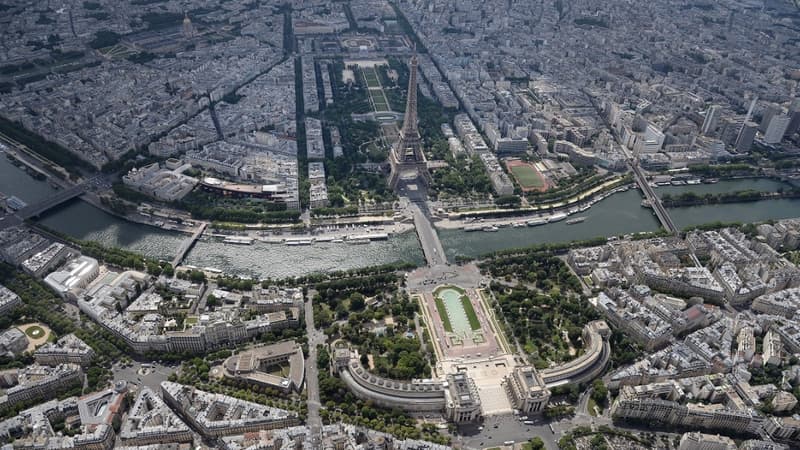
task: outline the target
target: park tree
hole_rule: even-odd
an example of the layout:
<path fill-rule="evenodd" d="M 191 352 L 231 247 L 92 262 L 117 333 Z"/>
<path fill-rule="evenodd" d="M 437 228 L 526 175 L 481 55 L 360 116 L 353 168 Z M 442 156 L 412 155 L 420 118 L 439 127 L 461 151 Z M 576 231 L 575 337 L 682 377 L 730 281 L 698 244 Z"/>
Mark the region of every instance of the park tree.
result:
<path fill-rule="evenodd" d="M 598 379 L 593 382 L 592 387 L 593 390 L 591 395 L 593 400 L 599 405 L 605 406 L 607 402 L 608 390 L 604 383 L 601 379 Z"/>
<path fill-rule="evenodd" d="M 592 449 L 603 450 L 607 450 L 608 446 L 604 437 L 603 434 L 598 433 L 591 439 Z"/>

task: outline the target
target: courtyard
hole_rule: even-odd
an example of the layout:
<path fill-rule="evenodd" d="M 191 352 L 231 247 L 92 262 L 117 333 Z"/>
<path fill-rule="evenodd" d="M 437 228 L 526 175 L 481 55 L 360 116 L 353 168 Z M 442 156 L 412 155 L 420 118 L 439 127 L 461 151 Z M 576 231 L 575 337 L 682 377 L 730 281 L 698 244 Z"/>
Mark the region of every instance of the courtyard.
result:
<path fill-rule="evenodd" d="M 51 335 L 51 330 L 45 325 L 41 323 L 31 323 L 18 326 L 18 329 L 24 333 L 28 340 L 28 345 L 26 349 L 27 352 L 33 352 L 37 348 L 47 342 Z"/>

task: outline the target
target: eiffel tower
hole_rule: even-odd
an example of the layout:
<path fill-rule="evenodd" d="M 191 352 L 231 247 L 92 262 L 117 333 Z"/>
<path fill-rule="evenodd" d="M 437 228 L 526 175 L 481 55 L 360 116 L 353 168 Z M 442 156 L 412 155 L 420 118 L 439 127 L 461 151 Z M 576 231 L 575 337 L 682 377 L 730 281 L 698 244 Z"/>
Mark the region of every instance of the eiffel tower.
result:
<path fill-rule="evenodd" d="M 422 149 L 421 136 L 418 129 L 417 122 L 417 61 L 416 48 L 410 62 L 410 72 L 406 107 L 403 126 L 399 133 L 399 138 L 393 147 L 389 157 L 391 168 L 388 184 L 391 189 L 396 189 L 402 175 L 411 172 L 416 172 L 417 178 L 427 185 L 432 181 L 427 166 L 427 162 Z"/>

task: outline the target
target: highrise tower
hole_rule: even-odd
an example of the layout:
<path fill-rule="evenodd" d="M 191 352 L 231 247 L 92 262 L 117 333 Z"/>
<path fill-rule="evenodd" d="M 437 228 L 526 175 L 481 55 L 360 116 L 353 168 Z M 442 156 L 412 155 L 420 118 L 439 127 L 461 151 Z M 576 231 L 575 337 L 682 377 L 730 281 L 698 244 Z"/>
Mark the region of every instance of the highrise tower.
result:
<path fill-rule="evenodd" d="M 789 115 L 791 119 L 790 123 L 786 130 L 787 136 L 790 136 L 799 131 L 800 131 L 800 98 L 794 99 L 789 108 Z"/>
<path fill-rule="evenodd" d="M 194 37 L 195 33 L 191 20 L 188 16 L 188 13 L 185 12 L 185 16 L 183 20 L 182 31 L 183 37 L 186 39 L 190 39 Z"/>
<path fill-rule="evenodd" d="M 706 113 L 705 119 L 702 126 L 701 131 L 702 135 L 709 135 L 713 133 L 716 129 L 719 116 L 719 112 L 720 108 L 718 105 L 711 105 Z"/>
<path fill-rule="evenodd" d="M 417 122 L 417 56 L 415 51 L 410 61 L 410 72 L 406 106 L 403 126 L 399 133 L 399 138 L 393 147 L 390 156 L 391 173 L 388 182 L 390 188 L 395 189 L 402 175 L 409 172 L 416 172 L 417 178 L 427 185 L 431 179 L 427 167 L 427 162 L 422 149 L 422 144 Z"/>
<path fill-rule="evenodd" d="M 755 96 L 751 101 L 746 117 L 742 123 L 736 138 L 734 142 L 739 142 L 743 139 L 742 135 L 745 131 L 746 126 L 751 119 L 752 118 L 752 114 L 756 105 L 759 96 Z"/>

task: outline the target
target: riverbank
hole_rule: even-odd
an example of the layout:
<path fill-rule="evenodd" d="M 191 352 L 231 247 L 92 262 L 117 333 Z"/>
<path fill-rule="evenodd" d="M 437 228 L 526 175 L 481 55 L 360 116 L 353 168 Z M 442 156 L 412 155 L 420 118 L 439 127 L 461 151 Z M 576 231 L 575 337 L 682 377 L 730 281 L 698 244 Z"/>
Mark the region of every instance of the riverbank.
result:
<path fill-rule="evenodd" d="M 668 194 L 661 197 L 662 204 L 669 208 L 717 204 L 739 203 L 754 202 L 762 200 L 779 199 L 800 198 L 800 191 L 776 192 L 764 192 L 753 190 L 748 190 L 744 191 L 737 191 L 726 193 L 713 194 L 709 193 L 703 195 L 699 195 L 693 192 L 686 192 L 675 197 Z"/>
<path fill-rule="evenodd" d="M 495 210 L 499 211 L 516 211 L 517 214 L 504 217 L 491 217 L 488 213 L 481 217 L 466 216 L 451 214 L 441 218 L 434 223 L 436 227 L 442 229 L 460 229 L 466 231 L 495 231 L 492 227 L 500 228 L 509 227 L 519 228 L 529 226 L 533 227 L 558 222 L 564 220 L 569 221 L 568 217 L 575 215 L 574 219 L 578 219 L 591 208 L 598 203 L 613 195 L 635 189 L 632 185 L 625 185 L 594 195 L 587 193 L 579 198 L 581 200 L 570 203 L 561 204 L 561 206 L 551 208 L 537 207 L 513 210 Z"/>
<path fill-rule="evenodd" d="M 642 197 L 638 188 L 610 196 L 575 217 L 587 217 L 582 222 L 570 225 L 564 220 L 532 227 L 507 225 L 491 229 L 492 220 L 475 223 L 481 230 L 488 225 L 488 231 L 468 232 L 457 226 L 443 227 L 447 222 L 441 221 L 436 224 L 449 261 L 453 262 L 465 257 L 470 258 L 506 249 L 527 247 L 538 245 L 657 231 L 661 229 L 651 209 L 641 207 Z M 752 223 L 796 217 L 800 217 L 800 198 L 763 200 L 755 202 L 722 204 L 669 208 L 668 212 L 678 228 L 683 229 L 707 223 Z M 700 188 L 722 192 L 753 188 L 758 189 L 777 189 L 787 185 L 773 180 L 759 179 L 740 179 L 735 181 L 721 181 L 717 184 L 661 187 L 655 191 L 677 193 L 691 189 Z"/>
<path fill-rule="evenodd" d="M 21 168 L 25 167 L 25 170 L 30 176 L 39 181 L 43 181 L 48 179 L 49 175 L 41 169 L 34 165 L 28 162 L 24 159 L 18 156 L 17 153 L 12 150 L 8 151 L 2 151 L 6 156 L 7 159 L 14 165 Z"/>
<path fill-rule="evenodd" d="M 59 184 L 63 183 L 72 176 L 70 172 L 58 164 L 34 151 L 29 147 L 0 131 L 0 149 L 27 167 L 41 174 Z M 0 118 L 0 123 L 6 124 L 5 119 Z"/>
<path fill-rule="evenodd" d="M 247 235 L 254 234 L 253 244 L 247 245 L 224 243 L 224 237 L 211 236 L 240 232 L 236 230 L 217 231 L 209 229 L 187 256 L 184 264 L 202 268 L 211 267 L 225 272 L 255 277 L 283 277 L 395 263 L 425 264 L 417 236 L 408 220 L 401 203 L 401 215 L 382 218 L 395 223 L 352 227 L 322 225 L 314 232 L 305 228 L 276 230 L 246 230 Z M 660 230 L 651 210 L 641 207 L 642 196 L 637 189 L 628 189 L 599 200 L 589 209 L 562 220 L 537 226 L 512 226 L 522 217 L 485 218 L 483 222 L 496 220 L 506 224 L 494 232 L 465 232 L 459 226 L 483 224 L 475 221 L 459 223 L 440 213 L 435 223 L 446 256 L 452 263 L 459 256 L 476 256 L 506 249 Z M 143 224 L 123 219 L 84 201 L 73 201 L 47 214 L 38 221 L 45 226 L 83 241 L 95 241 L 106 247 L 117 247 L 141 254 L 150 259 L 172 260 L 188 236 L 171 229 L 173 213 L 167 214 L 167 219 L 144 208 Z M 680 228 L 711 222 L 754 222 L 800 216 L 800 199 L 778 199 L 747 203 L 670 208 L 669 213 Z M 0 161 L 0 190 L 34 204 L 57 192 L 47 182 L 37 181 L 3 157 Z M 787 184 L 765 179 L 739 179 L 730 181 L 722 180 L 715 184 L 658 187 L 655 192 L 677 194 L 690 190 L 701 192 L 727 192 L 750 189 L 765 191 L 776 191 Z M 388 238 L 359 245 L 331 242 L 343 235 L 368 234 L 386 232 Z M 322 237 L 308 245 L 290 245 L 264 242 L 270 239 L 303 239 Z M 582 222 L 569 225 L 566 220 L 586 216 Z M 527 216 L 548 215 L 543 210 Z M 326 237 L 336 236 L 327 243 Z"/>
<path fill-rule="evenodd" d="M 381 240 L 380 235 L 391 235 L 403 233 L 413 229 L 413 224 L 403 221 L 404 217 L 362 216 L 327 221 L 309 224 L 237 224 L 233 227 L 229 224 L 217 224 L 191 218 L 189 214 L 183 211 L 163 208 L 156 208 L 142 204 L 133 212 L 122 214 L 107 206 L 99 196 L 91 192 L 88 192 L 80 199 L 109 215 L 128 222 L 168 231 L 191 235 L 204 225 L 209 228 L 204 235 L 221 239 L 232 238 L 247 238 L 269 243 L 283 243 L 287 241 L 308 241 L 309 245 L 315 242 L 345 240 L 354 241 L 364 238 L 371 240 Z M 228 243 L 239 244 L 245 243 L 245 239 L 230 239 Z"/>
<path fill-rule="evenodd" d="M 238 231 L 214 229 L 206 233 L 204 240 L 216 239 L 224 242 L 240 244 L 251 244 L 256 241 L 272 244 L 301 245 L 311 245 L 324 242 L 339 243 L 366 243 L 363 241 L 372 241 L 385 240 L 392 236 L 412 231 L 415 227 L 410 223 L 404 223 L 396 222 L 391 224 L 379 225 L 363 225 L 319 226 L 312 228 L 260 230 L 244 230 Z"/>
<path fill-rule="evenodd" d="M 517 208 L 509 208 L 483 209 L 451 212 L 446 216 L 451 220 L 456 220 L 517 217 L 532 216 L 542 213 L 548 213 L 568 211 L 572 208 L 576 207 L 580 208 L 582 204 L 595 200 L 599 197 L 603 196 L 603 198 L 611 193 L 621 191 L 632 185 L 627 177 L 618 177 L 600 184 L 590 189 L 581 192 L 565 200 L 548 203 L 543 203 L 525 207 Z"/>
<path fill-rule="evenodd" d="M 503 226 L 492 232 L 469 232 L 457 227 L 443 228 L 436 224 L 439 231 L 439 236 L 449 261 L 454 262 L 464 257 L 473 258 L 478 256 L 508 249 L 529 247 L 537 245 L 583 240 L 644 232 L 654 232 L 660 230 L 660 226 L 652 211 L 640 206 L 642 196 L 636 188 L 608 196 L 586 211 L 580 213 L 575 217 L 586 217 L 584 221 L 574 224 L 567 224 L 566 219 L 537 226 Z"/>
<path fill-rule="evenodd" d="M 200 227 L 207 224 L 206 222 L 180 218 L 179 220 L 169 217 L 155 216 L 145 213 L 138 209 L 134 212 L 127 214 L 121 214 L 108 207 L 96 194 L 88 192 L 80 199 L 105 213 L 118 218 L 124 221 L 169 231 L 191 235 Z"/>
<path fill-rule="evenodd" d="M 393 234 L 386 239 L 360 244 L 335 243 L 331 241 L 317 241 L 310 245 L 297 245 L 273 244 L 257 240 L 248 245 L 238 245 L 226 243 L 221 239 L 207 237 L 196 243 L 184 261 L 184 265 L 220 270 L 227 273 L 256 278 L 280 278 L 352 269 L 388 264 L 410 264 L 416 266 L 424 265 L 425 260 L 415 231 L 407 231 L 397 234 Z"/>
<path fill-rule="evenodd" d="M 36 203 L 45 199 L 54 194 L 58 190 L 45 180 L 38 180 L 34 178 L 24 169 L 16 165 L 8 158 L 5 155 L 9 154 L 8 150 L 1 152 L 0 163 L 0 192 L 9 197 L 13 195 L 30 204 Z"/>

